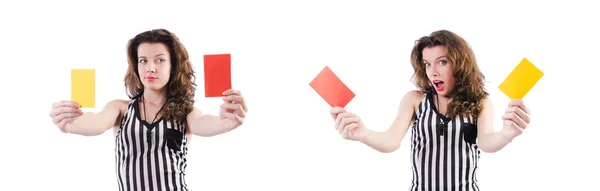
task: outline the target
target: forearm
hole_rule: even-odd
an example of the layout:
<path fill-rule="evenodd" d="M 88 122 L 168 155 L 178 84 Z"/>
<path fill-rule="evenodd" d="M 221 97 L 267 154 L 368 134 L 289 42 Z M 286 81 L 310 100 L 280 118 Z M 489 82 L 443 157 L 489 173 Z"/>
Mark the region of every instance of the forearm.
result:
<path fill-rule="evenodd" d="M 202 115 L 192 120 L 196 120 L 195 125 L 190 128 L 193 134 L 195 135 L 207 137 L 218 135 L 233 130 L 231 129 L 227 129 L 222 125 L 222 121 L 219 117 L 211 115 Z"/>
<path fill-rule="evenodd" d="M 502 149 L 514 139 L 509 136 L 505 135 L 500 131 L 498 132 L 491 133 L 481 136 L 478 141 L 478 146 L 485 152 L 489 153 L 493 153 L 498 151 Z"/>
<path fill-rule="evenodd" d="M 374 149 L 380 152 L 387 153 L 393 152 L 399 148 L 401 142 L 398 137 L 394 137 L 392 133 L 388 131 L 382 132 L 377 132 L 369 130 L 366 130 L 365 135 L 361 140 L 361 142 Z"/>
<path fill-rule="evenodd" d="M 91 112 L 86 112 L 71 123 L 66 126 L 66 133 L 76 134 L 86 136 L 92 136 L 99 135 L 105 132 L 108 128 L 112 127 L 113 124 L 105 122 L 108 120 L 102 120 L 103 114 L 98 114 Z"/>

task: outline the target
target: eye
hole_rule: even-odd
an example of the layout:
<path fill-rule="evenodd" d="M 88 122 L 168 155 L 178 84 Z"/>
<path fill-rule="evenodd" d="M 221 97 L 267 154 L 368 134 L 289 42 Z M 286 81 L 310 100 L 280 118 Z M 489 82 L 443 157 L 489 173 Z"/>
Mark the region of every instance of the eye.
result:
<path fill-rule="evenodd" d="M 447 63 L 448 62 L 444 60 L 440 60 L 439 64 L 440 63 L 442 65 L 446 65 Z"/>
<path fill-rule="evenodd" d="M 430 67 L 432 65 L 430 63 L 426 62 L 424 63 L 426 67 Z"/>
<path fill-rule="evenodd" d="M 145 59 L 141 59 L 140 61 L 139 59 L 139 63 L 144 64 L 147 62 Z"/>
<path fill-rule="evenodd" d="M 163 63 L 167 61 L 166 60 L 162 58 L 159 58 L 158 61 L 159 63 Z"/>

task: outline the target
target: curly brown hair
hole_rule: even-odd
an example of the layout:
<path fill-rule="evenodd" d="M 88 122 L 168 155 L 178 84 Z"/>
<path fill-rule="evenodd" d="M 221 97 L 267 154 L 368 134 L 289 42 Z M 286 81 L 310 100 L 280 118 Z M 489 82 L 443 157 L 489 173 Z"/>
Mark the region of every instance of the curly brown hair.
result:
<path fill-rule="evenodd" d="M 417 87 L 423 91 L 434 91 L 431 83 L 426 74 L 425 66 L 422 59 L 422 52 L 424 48 L 436 46 L 440 45 L 445 47 L 447 57 L 452 64 L 453 76 L 455 80 L 455 85 L 448 97 L 453 98 L 448 107 L 447 116 L 454 117 L 458 115 L 465 116 L 471 115 L 477 117 L 483 108 L 481 100 L 489 95 L 484 88 L 484 77 L 477 64 L 475 56 L 469 44 L 463 38 L 452 32 L 447 30 L 439 30 L 433 32 L 428 36 L 424 36 L 417 40 L 411 52 L 411 63 L 414 70 L 413 79 Z"/>
<path fill-rule="evenodd" d="M 169 80 L 166 86 L 167 97 L 162 118 L 166 120 L 185 120 L 186 116 L 193 110 L 194 99 L 196 87 L 194 71 L 189 58 L 187 50 L 179 40 L 177 36 L 165 29 L 153 29 L 155 30 L 146 31 L 137 35 L 128 41 L 127 47 L 128 67 L 124 80 L 127 91 L 127 94 L 130 99 L 138 99 L 143 93 L 144 88 L 139 76 L 138 69 L 138 59 L 137 50 L 140 44 L 145 43 L 161 43 L 168 47 L 169 52 L 171 59 L 171 72 Z"/>

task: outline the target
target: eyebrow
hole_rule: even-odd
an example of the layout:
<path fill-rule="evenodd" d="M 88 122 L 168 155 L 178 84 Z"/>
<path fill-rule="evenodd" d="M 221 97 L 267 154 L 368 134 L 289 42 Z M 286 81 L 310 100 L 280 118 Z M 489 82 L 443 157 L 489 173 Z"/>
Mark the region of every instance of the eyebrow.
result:
<path fill-rule="evenodd" d="M 161 54 L 158 54 L 154 57 L 162 56 L 160 55 L 165 56 L 165 54 L 163 53 L 159 53 Z M 140 56 L 137 58 L 147 58 L 144 56 Z"/>
<path fill-rule="evenodd" d="M 442 58 L 447 57 L 446 55 L 443 55 L 435 59 L 436 61 Z M 425 59 L 423 59 L 423 62 L 429 62 Z"/>

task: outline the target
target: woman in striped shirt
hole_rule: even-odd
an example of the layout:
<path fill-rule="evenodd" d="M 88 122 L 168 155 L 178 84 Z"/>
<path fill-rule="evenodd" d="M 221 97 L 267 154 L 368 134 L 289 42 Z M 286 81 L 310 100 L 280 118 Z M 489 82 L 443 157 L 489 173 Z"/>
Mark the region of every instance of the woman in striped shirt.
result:
<path fill-rule="evenodd" d="M 511 100 L 502 118 L 504 127 L 498 132 L 494 132 L 494 117 L 492 104 L 484 87 L 484 77 L 478 68 L 474 54 L 467 42 L 455 33 L 441 29 L 419 39 L 414 46 L 411 55 L 415 83 L 419 90 L 409 91 L 403 97 L 398 108 L 397 116 L 387 131 L 377 132 L 369 130 L 358 116 L 339 107 L 332 108 L 330 112 L 335 121 L 335 127 L 345 139 L 359 141 L 381 152 L 391 152 L 398 149 L 407 131 L 411 130 L 411 158 L 413 178 L 410 190 L 417 191 L 442 190 L 447 191 L 464 191 L 479 190 L 477 183 L 476 172 L 481 151 L 489 153 L 499 151 L 524 131 L 530 121 L 529 111 L 522 100 Z"/>
<path fill-rule="evenodd" d="M 225 90 L 219 116 L 206 115 L 194 106 L 194 97 L 196 88 L 194 72 L 186 50 L 175 34 L 163 29 L 156 29 L 136 35 L 127 45 L 128 68 L 124 79 L 127 93 L 131 100 L 112 100 L 98 113 L 87 112 L 83 114 L 78 104 L 72 101 L 62 101 L 54 103 L 50 116 L 62 132 L 90 136 L 99 135 L 112 128 L 115 135 L 115 162 L 118 187 L 120 191 L 139 190 L 153 191 L 180 190 L 187 190 L 185 176 L 187 148 L 191 135 L 212 136 L 230 131 L 243 124 L 247 107 L 241 93 L 236 90 Z"/>

